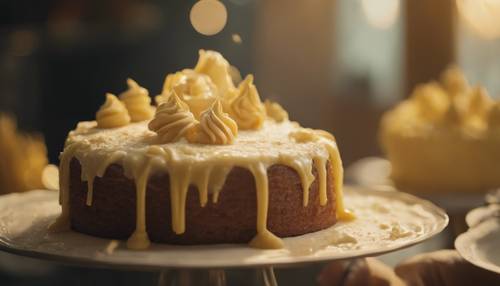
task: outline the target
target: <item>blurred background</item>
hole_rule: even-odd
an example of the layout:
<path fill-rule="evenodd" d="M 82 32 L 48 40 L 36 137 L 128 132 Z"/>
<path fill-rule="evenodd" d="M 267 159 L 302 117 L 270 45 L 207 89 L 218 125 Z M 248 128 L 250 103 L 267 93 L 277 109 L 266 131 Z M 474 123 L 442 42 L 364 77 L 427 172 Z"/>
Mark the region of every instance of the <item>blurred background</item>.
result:
<path fill-rule="evenodd" d="M 189 12 L 196 0 L 147 1 L 143 0 L 5 0 L 0 2 L 0 112 L 16 118 L 19 130 L 39 135 L 27 140 L 26 146 L 36 146 L 37 152 L 46 152 L 50 162 L 56 164 L 67 134 L 80 120 L 93 120 L 96 111 L 103 102 L 105 92 L 119 93 L 126 88 L 126 78 L 131 77 L 149 90 L 151 97 L 160 92 L 166 74 L 195 65 L 199 49 L 213 49 L 222 53 L 244 75 L 252 72 L 261 97 L 279 101 L 289 112 L 291 118 L 308 127 L 327 129 L 336 135 L 346 165 L 360 158 L 380 153 L 377 142 L 377 129 L 381 114 L 409 94 L 415 84 L 437 78 L 440 72 L 451 63 L 458 63 L 472 83 L 484 84 L 494 98 L 500 95 L 500 0 L 329 0 L 321 1 L 299 0 L 222 0 L 228 11 L 227 25 L 215 36 L 204 36 L 194 31 L 189 19 Z M 60 269 L 47 264 L 25 263 L 32 275 L 58 274 L 34 284 L 54 285 L 55 281 L 80 285 L 94 285 L 96 281 L 132 285 L 151 278 L 150 274 L 140 273 L 124 277 L 120 272 L 90 271 L 74 268 Z M 10 285 L 33 284 L 35 280 L 17 275 L 24 264 L 9 256 L 0 260 L 0 281 L 10 281 Z M 0 128 L 0 151 L 9 149 L 6 135 L 15 132 L 15 125 L 1 123 Z M 70 279 L 74 273 L 83 273 L 87 280 Z M 298 275 L 311 269 L 289 270 Z M 47 148 L 36 145 L 43 140 Z M 42 157 L 37 166 L 46 164 Z M 4 171 L 11 165 L 0 165 Z"/>
<path fill-rule="evenodd" d="M 335 132 L 346 164 L 365 156 L 378 154 L 376 132 L 380 113 L 408 94 L 415 84 L 435 78 L 450 63 L 455 62 L 462 66 L 468 78 L 485 85 L 494 96 L 500 94 L 500 67 L 497 63 L 500 55 L 500 3 L 495 0 L 421 0 L 417 1 L 377 0 L 296 1 L 292 4 L 285 0 L 223 0 L 228 12 L 228 21 L 223 31 L 214 36 L 204 36 L 194 30 L 189 20 L 189 10 L 196 1 L 163 1 L 101 0 L 49 1 L 18 0 L 0 2 L 0 110 L 16 116 L 21 130 L 40 132 L 45 137 L 50 161 L 56 163 L 66 135 L 81 120 L 92 120 L 105 92 L 119 93 L 125 89 L 125 79 L 130 76 L 149 89 L 151 96 L 159 93 L 166 74 L 195 64 L 198 48 L 219 50 L 243 74 L 254 73 L 261 97 L 278 100 L 288 109 L 292 118 L 310 127 L 322 128 Z M 239 35 L 242 42 L 232 41 L 233 34 Z"/>

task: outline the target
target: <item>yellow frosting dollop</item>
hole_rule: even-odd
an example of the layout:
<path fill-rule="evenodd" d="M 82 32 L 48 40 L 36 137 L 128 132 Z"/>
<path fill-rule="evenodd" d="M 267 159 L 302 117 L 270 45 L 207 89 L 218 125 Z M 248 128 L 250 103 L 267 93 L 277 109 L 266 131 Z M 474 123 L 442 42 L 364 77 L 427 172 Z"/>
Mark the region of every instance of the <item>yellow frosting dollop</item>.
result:
<path fill-rule="evenodd" d="M 244 130 L 253 129 L 260 129 L 265 119 L 265 109 L 261 101 L 257 90 L 253 82 L 253 75 L 248 75 L 243 82 L 241 82 L 238 88 L 238 96 L 231 102 L 229 112 L 232 117 L 237 123 L 239 128 Z"/>
<path fill-rule="evenodd" d="M 418 85 L 413 92 L 410 97 L 412 101 L 416 104 L 418 111 L 422 117 L 428 120 L 432 121 L 436 120 L 444 113 L 448 106 L 449 102 L 448 96 L 445 91 L 438 83 L 433 82 L 431 83 Z"/>
<path fill-rule="evenodd" d="M 442 73 L 441 77 L 441 81 L 444 87 L 449 93 L 452 96 L 465 92 L 469 89 L 469 84 L 462 71 L 458 66 L 450 66 Z"/>
<path fill-rule="evenodd" d="M 165 81 L 162 93 L 163 94 L 155 98 L 158 104 L 167 100 L 170 93 L 174 90 L 184 102 L 188 105 L 190 110 L 196 118 L 199 118 L 202 112 L 208 108 L 213 102 L 217 96 L 218 92 L 217 88 L 208 75 L 198 73 L 190 69 L 186 69 L 174 74 L 169 74 Z"/>
<path fill-rule="evenodd" d="M 106 96 L 106 100 L 104 104 L 100 108 L 96 114 L 97 128 L 114 128 L 124 126 L 130 123 L 131 119 L 125 106 L 115 95 L 108 93 Z"/>
<path fill-rule="evenodd" d="M 119 98 L 125 105 L 131 118 L 131 122 L 137 122 L 151 119 L 155 113 L 153 106 L 151 106 L 151 101 L 148 90 L 142 87 L 134 80 L 129 78 L 127 80 L 128 90 L 120 94 Z"/>
<path fill-rule="evenodd" d="M 230 90 L 235 88 L 233 83 L 229 72 L 230 68 L 229 62 L 219 53 L 214 51 L 199 50 L 199 58 L 197 63 L 194 69 L 196 72 L 208 75 L 212 80 L 213 82 L 218 88 L 221 94 L 223 94 Z"/>
<path fill-rule="evenodd" d="M 496 102 L 491 108 L 489 111 L 488 116 L 488 126 L 491 128 L 500 128 L 500 102 Z"/>
<path fill-rule="evenodd" d="M 276 102 L 266 99 L 264 103 L 266 114 L 267 116 L 271 118 L 277 122 L 281 122 L 287 120 L 289 118 L 288 114 L 282 106 Z"/>
<path fill-rule="evenodd" d="M 214 144 L 224 145 L 233 143 L 238 133 L 238 124 L 226 113 L 223 110 L 222 104 L 220 100 L 216 100 L 212 106 L 212 107 L 202 113 L 200 120 L 200 124 L 198 125 L 197 136 L 188 137 L 188 139 L 191 143 Z"/>
<path fill-rule="evenodd" d="M 157 133 L 160 143 L 166 143 L 178 141 L 180 139 L 191 129 L 196 126 L 197 122 L 186 103 L 181 100 L 174 90 L 170 95 L 168 101 L 160 105 L 157 109 L 154 119 L 149 123 L 148 128 L 156 133 Z"/>

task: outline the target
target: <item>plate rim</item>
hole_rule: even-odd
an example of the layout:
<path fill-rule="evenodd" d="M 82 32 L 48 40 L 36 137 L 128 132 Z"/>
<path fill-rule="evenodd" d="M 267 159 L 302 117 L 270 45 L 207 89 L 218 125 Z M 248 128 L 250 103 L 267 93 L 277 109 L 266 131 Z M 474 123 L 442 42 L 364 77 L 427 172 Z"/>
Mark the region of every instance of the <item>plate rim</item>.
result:
<path fill-rule="evenodd" d="M 402 242 L 377 250 L 355 250 L 346 255 L 342 254 L 334 257 L 318 256 L 307 255 L 296 258 L 292 261 L 273 261 L 268 263 L 260 262 L 255 262 L 236 265 L 237 264 L 214 264 L 208 265 L 179 263 L 179 261 L 170 261 L 161 265 L 157 263 L 149 264 L 134 263 L 133 261 L 120 262 L 100 259 L 99 257 L 95 257 L 91 258 L 72 255 L 67 255 L 52 253 L 17 247 L 13 247 L 0 233 L 0 250 L 17 255 L 40 259 L 48 260 L 59 263 L 88 267 L 121 269 L 148 270 L 175 269 L 186 268 L 193 269 L 226 268 L 256 268 L 274 266 L 278 267 L 295 266 L 307 264 L 349 259 L 371 256 L 377 256 L 413 246 L 433 237 L 443 231 L 449 223 L 449 217 L 443 209 L 431 202 L 411 194 L 400 192 L 393 192 L 381 191 L 362 186 L 345 185 L 344 191 L 365 194 L 371 194 L 377 196 L 388 197 L 406 202 L 410 202 L 422 205 L 433 214 L 437 222 L 429 232 L 412 240 Z M 186 247 L 186 250 L 194 248 L 198 248 L 205 249 L 217 247 L 249 247 L 245 244 L 218 244 L 216 245 L 176 246 L 174 247 Z M 9 196 L 13 195 L 22 196 L 28 193 L 37 192 L 50 192 L 57 198 L 57 194 L 53 191 L 43 190 L 36 190 L 25 193 L 5 195 Z M 84 234 L 78 235 L 93 237 Z M 0 200 L 4 199 L 4 195 Z"/>
<path fill-rule="evenodd" d="M 500 265 L 496 265 L 477 258 L 479 256 L 473 255 L 474 251 L 472 248 L 472 243 L 470 242 L 477 240 L 487 234 L 482 230 L 491 224 L 497 224 L 500 229 L 500 220 L 495 218 L 491 218 L 484 221 L 475 226 L 470 228 L 465 232 L 461 234 L 455 239 L 454 244 L 455 248 L 462 258 L 474 265 L 483 269 L 494 272 L 500 275 Z"/>

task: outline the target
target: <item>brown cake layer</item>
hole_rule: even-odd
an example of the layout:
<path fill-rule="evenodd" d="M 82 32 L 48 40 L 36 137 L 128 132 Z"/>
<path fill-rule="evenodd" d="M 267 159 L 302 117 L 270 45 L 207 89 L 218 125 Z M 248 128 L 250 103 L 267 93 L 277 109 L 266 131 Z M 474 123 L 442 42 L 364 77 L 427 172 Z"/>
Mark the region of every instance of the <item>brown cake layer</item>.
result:
<path fill-rule="evenodd" d="M 256 233 L 256 195 L 254 177 L 248 170 L 236 167 L 229 172 L 216 204 L 211 202 L 211 195 L 206 207 L 201 207 L 197 189 L 193 185 L 189 188 L 186 204 L 186 232 L 178 236 L 172 232 L 168 173 L 152 174 L 147 185 L 146 206 L 146 226 L 150 239 L 155 242 L 178 244 L 247 243 Z M 136 190 L 134 181 L 125 177 L 122 166 L 114 164 L 109 166 L 102 178 L 96 177 L 94 182 L 93 201 L 91 206 L 86 206 L 87 183 L 81 181 L 81 167 L 78 160 L 72 159 L 70 166 L 70 214 L 72 230 L 100 237 L 119 239 L 127 239 L 135 229 L 136 213 Z M 327 178 L 328 202 L 324 207 L 319 204 L 318 180 L 314 181 L 310 188 L 308 206 L 303 207 L 303 192 L 300 177 L 294 169 L 283 165 L 274 165 L 268 168 L 269 190 L 269 205 L 267 225 L 270 231 L 280 237 L 296 236 L 320 230 L 332 226 L 336 221 L 334 187 L 331 166 L 327 163 Z M 317 178 L 317 171 L 313 167 L 313 174 Z"/>

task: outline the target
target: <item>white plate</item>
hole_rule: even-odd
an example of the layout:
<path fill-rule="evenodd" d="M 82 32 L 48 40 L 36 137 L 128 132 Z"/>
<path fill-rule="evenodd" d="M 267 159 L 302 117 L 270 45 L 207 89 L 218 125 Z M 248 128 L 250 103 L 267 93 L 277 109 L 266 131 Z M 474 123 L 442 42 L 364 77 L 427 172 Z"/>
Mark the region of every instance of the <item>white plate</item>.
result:
<path fill-rule="evenodd" d="M 455 247 L 462 257 L 471 263 L 477 266 L 500 274 L 500 219 L 496 218 L 491 218 L 488 220 L 484 221 L 478 225 L 469 229 L 468 231 L 460 235 L 455 241 Z"/>
<path fill-rule="evenodd" d="M 359 160 L 350 165 L 346 170 L 345 174 L 345 178 L 349 183 L 378 190 L 393 191 L 398 191 L 391 179 L 390 180 L 391 166 L 390 162 L 386 159 L 378 157 L 368 157 Z M 465 213 L 469 210 L 483 204 L 485 199 L 485 194 L 480 192 L 476 193 L 437 193 L 421 192 L 420 196 L 431 201 L 444 208 L 449 212 L 466 214 Z M 416 191 L 409 193 L 417 193 Z"/>
<path fill-rule="evenodd" d="M 55 234 L 47 232 L 47 226 L 53 221 L 60 211 L 56 192 L 40 190 L 22 194 L 13 194 L 0 197 L 0 249 L 22 255 L 93 266 L 110 266 L 147 269 L 154 269 L 168 267 L 205 268 L 234 267 L 253 267 L 271 265 L 283 265 L 341 259 L 381 254 L 413 245 L 431 237 L 443 230 L 449 221 L 444 211 L 429 202 L 404 193 L 392 192 L 382 192 L 358 188 L 345 187 L 345 203 L 357 216 L 356 220 L 349 222 L 341 222 L 323 231 L 296 237 L 284 239 L 286 248 L 278 250 L 265 250 L 253 249 L 244 244 L 181 246 L 154 244 L 147 251 L 134 251 L 126 249 L 122 241 L 115 249 L 116 242 L 72 232 Z"/>

